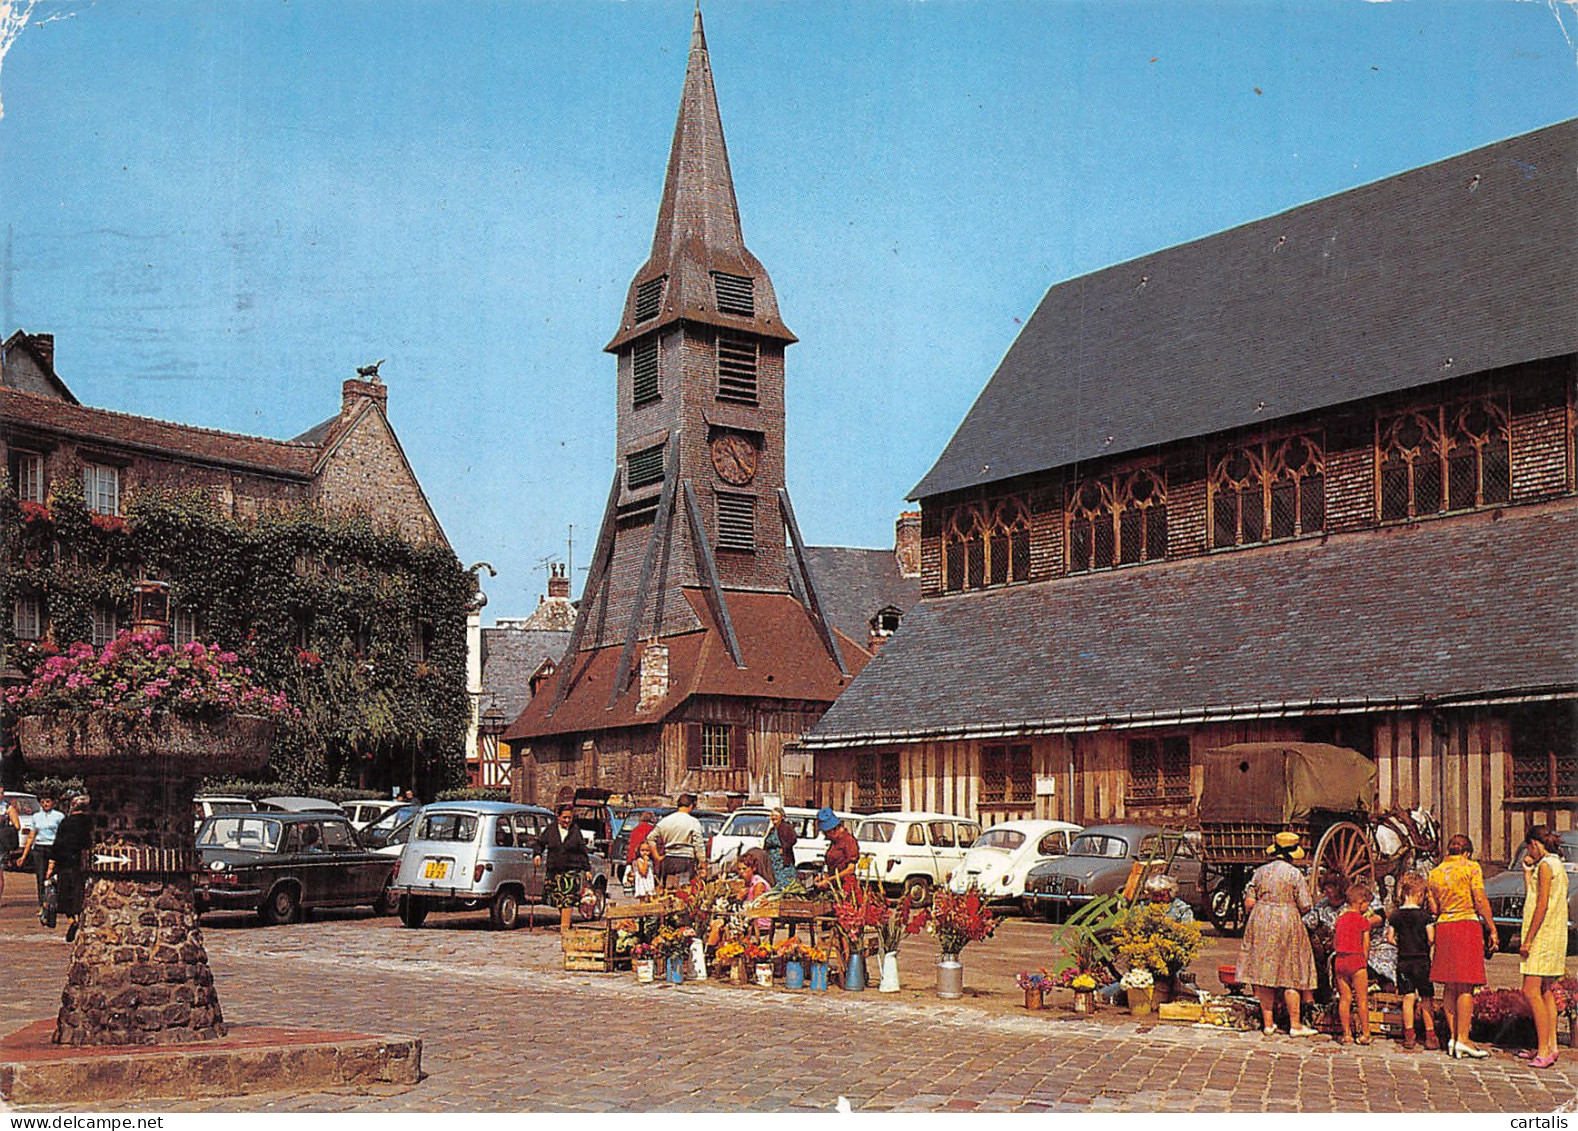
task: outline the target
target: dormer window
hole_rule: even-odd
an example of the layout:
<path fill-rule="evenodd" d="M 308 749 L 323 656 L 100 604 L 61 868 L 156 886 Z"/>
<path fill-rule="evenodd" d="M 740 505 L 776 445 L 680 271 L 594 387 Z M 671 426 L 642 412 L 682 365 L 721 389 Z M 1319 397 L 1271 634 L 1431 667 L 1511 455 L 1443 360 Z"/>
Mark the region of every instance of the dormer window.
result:
<path fill-rule="evenodd" d="M 754 292 L 754 280 L 749 277 L 720 272 L 712 272 L 717 308 L 722 313 L 751 317 L 755 317 Z"/>
<path fill-rule="evenodd" d="M 635 311 L 635 319 L 638 323 L 648 321 L 657 316 L 661 310 L 667 276 L 661 276 L 642 283 L 637 288 Z"/>

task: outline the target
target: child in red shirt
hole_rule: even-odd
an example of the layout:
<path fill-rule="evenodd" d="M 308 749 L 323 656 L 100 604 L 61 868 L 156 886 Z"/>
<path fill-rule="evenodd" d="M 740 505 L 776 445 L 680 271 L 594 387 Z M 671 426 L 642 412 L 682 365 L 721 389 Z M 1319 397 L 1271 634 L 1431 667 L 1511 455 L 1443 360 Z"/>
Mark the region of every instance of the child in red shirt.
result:
<path fill-rule="evenodd" d="M 1372 1042 L 1367 990 L 1367 969 L 1369 954 L 1371 924 L 1368 911 L 1372 895 L 1370 886 L 1360 880 L 1349 886 L 1346 909 L 1338 918 L 1334 927 L 1335 975 L 1339 992 L 1339 1017 L 1341 1029 L 1337 1039 L 1340 1044 L 1348 1044 L 1353 1010 L 1356 1004 L 1361 1023 L 1360 1034 L 1354 1041 L 1360 1045 L 1368 1045 Z"/>

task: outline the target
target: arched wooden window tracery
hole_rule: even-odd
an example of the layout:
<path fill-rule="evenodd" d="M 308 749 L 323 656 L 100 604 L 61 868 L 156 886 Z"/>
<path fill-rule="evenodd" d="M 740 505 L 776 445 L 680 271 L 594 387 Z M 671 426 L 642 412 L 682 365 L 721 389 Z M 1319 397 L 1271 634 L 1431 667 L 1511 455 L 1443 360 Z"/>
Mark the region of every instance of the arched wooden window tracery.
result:
<path fill-rule="evenodd" d="M 947 515 L 943 529 L 944 567 L 944 589 L 951 592 L 1028 581 L 1030 573 L 1030 512 L 1024 501 L 1014 496 L 997 500 L 964 504 L 955 508 Z"/>
<path fill-rule="evenodd" d="M 1379 510 L 1382 521 L 1396 521 L 1453 511 L 1504 504 L 1510 500 L 1510 431 L 1507 409 L 1501 396 L 1485 395 L 1461 401 L 1413 408 L 1377 421 Z"/>
<path fill-rule="evenodd" d="M 1069 490 L 1066 513 L 1069 572 L 1081 572 L 1165 558 L 1167 542 L 1167 497 L 1165 481 L 1159 470 L 1140 468 L 1088 479 Z"/>
<path fill-rule="evenodd" d="M 1218 548 L 1287 538 L 1323 531 L 1325 520 L 1325 478 L 1324 457 L 1318 440 L 1314 436 L 1302 434 L 1275 440 L 1259 441 L 1227 451 L 1213 461 L 1208 485 L 1211 514 L 1212 545 Z"/>

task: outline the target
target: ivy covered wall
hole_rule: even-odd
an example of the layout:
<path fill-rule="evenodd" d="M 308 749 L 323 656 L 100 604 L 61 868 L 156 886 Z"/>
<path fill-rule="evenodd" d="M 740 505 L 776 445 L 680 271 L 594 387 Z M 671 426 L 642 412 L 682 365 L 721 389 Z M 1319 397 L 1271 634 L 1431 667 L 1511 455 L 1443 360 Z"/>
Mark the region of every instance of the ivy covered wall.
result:
<path fill-rule="evenodd" d="M 130 500 L 122 517 L 89 514 L 78 479 L 66 476 L 52 482 L 48 507 L 19 502 L 9 482 L 0 489 L 0 607 L 7 654 L 26 671 L 40 649 L 15 640 L 12 610 L 18 595 L 40 597 L 49 641 L 59 646 L 91 638 L 95 606 L 115 609 L 120 627 L 131 627 L 133 585 L 140 576 L 169 581 L 171 607 L 196 613 L 198 638 L 236 651 L 267 685 L 284 690 L 303 715 L 277 736 L 270 775 L 306 792 L 321 786 L 410 787 L 427 797 L 465 784 L 465 737 L 470 708 L 466 691 L 465 614 L 475 593 L 474 579 L 442 543 L 414 545 L 358 513 L 327 515 L 306 505 L 262 514 L 254 523 L 223 516 L 202 492 L 143 490 Z"/>

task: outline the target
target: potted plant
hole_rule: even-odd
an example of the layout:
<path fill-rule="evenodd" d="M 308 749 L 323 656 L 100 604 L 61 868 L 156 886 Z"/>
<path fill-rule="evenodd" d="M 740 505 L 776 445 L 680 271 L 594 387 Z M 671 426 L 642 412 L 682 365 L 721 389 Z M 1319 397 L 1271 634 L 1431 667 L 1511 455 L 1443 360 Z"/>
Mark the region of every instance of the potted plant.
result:
<path fill-rule="evenodd" d="M 675 984 L 684 982 L 684 968 L 691 949 L 691 943 L 695 937 L 694 930 L 687 926 L 663 928 L 652 941 L 658 956 L 665 964 L 667 980 Z"/>
<path fill-rule="evenodd" d="M 805 956 L 809 966 L 809 981 L 810 989 L 817 991 L 824 991 L 828 989 L 829 955 L 825 948 L 810 946 L 805 948 Z"/>
<path fill-rule="evenodd" d="M 1199 953 L 1201 938 L 1200 927 L 1193 922 L 1181 923 L 1169 917 L 1166 908 L 1155 904 L 1144 904 L 1132 908 L 1119 923 L 1113 937 L 1119 956 L 1127 960 L 1130 968 L 1141 967 L 1149 971 L 1155 983 L 1157 1000 L 1169 1000 L 1173 981 Z"/>
<path fill-rule="evenodd" d="M 773 953 L 767 947 L 755 942 L 745 944 L 745 959 L 754 969 L 755 981 L 758 986 L 769 988 L 773 983 Z"/>
<path fill-rule="evenodd" d="M 653 943 L 638 943 L 632 949 L 631 953 L 634 969 L 639 983 L 652 983 L 655 979 L 655 972 L 658 955 L 657 949 Z"/>
<path fill-rule="evenodd" d="M 1074 992 L 1074 1012 L 1084 1014 L 1093 1014 L 1096 1010 L 1096 1003 L 1095 992 L 1097 986 L 1095 978 L 1090 973 L 1080 973 L 1072 978 L 1070 985 Z"/>
<path fill-rule="evenodd" d="M 1045 968 L 1035 971 L 1022 971 L 1016 975 L 1016 983 L 1024 993 L 1026 1010 L 1039 1010 L 1044 1008 L 1046 991 L 1053 986 L 1053 977 Z"/>
<path fill-rule="evenodd" d="M 879 926 L 887 910 L 887 899 L 874 885 L 856 884 L 834 895 L 834 909 L 838 935 L 845 945 L 845 951 L 848 957 L 845 967 L 844 988 L 851 991 L 863 991 L 866 987 L 865 953 L 867 929 Z"/>
<path fill-rule="evenodd" d="M 929 914 L 924 910 L 914 910 L 911 897 L 907 893 L 897 904 L 885 905 L 875 929 L 880 955 L 880 992 L 898 992 L 900 988 L 898 964 L 898 949 L 903 938 L 920 932 L 925 926 Z"/>
<path fill-rule="evenodd" d="M 715 967 L 722 969 L 727 968 L 729 980 L 734 984 L 743 985 L 746 981 L 746 970 L 743 958 L 745 950 L 744 944 L 737 940 L 732 940 L 721 945 L 715 955 Z"/>
<path fill-rule="evenodd" d="M 1138 1016 L 1146 1016 L 1151 1013 L 1155 986 L 1155 980 L 1149 970 L 1142 966 L 1133 966 L 1120 978 L 1120 984 L 1126 992 L 1131 1015 Z"/>
<path fill-rule="evenodd" d="M 963 994 L 962 950 L 968 943 L 982 941 L 994 933 L 997 922 L 978 888 L 973 885 L 962 894 L 946 889 L 938 890 L 926 926 L 937 938 L 941 952 L 938 968 L 938 997 L 957 998 Z"/>
<path fill-rule="evenodd" d="M 804 989 L 806 968 L 803 945 L 794 937 L 785 940 L 776 947 L 777 957 L 782 961 L 784 968 L 784 984 L 787 989 Z"/>

